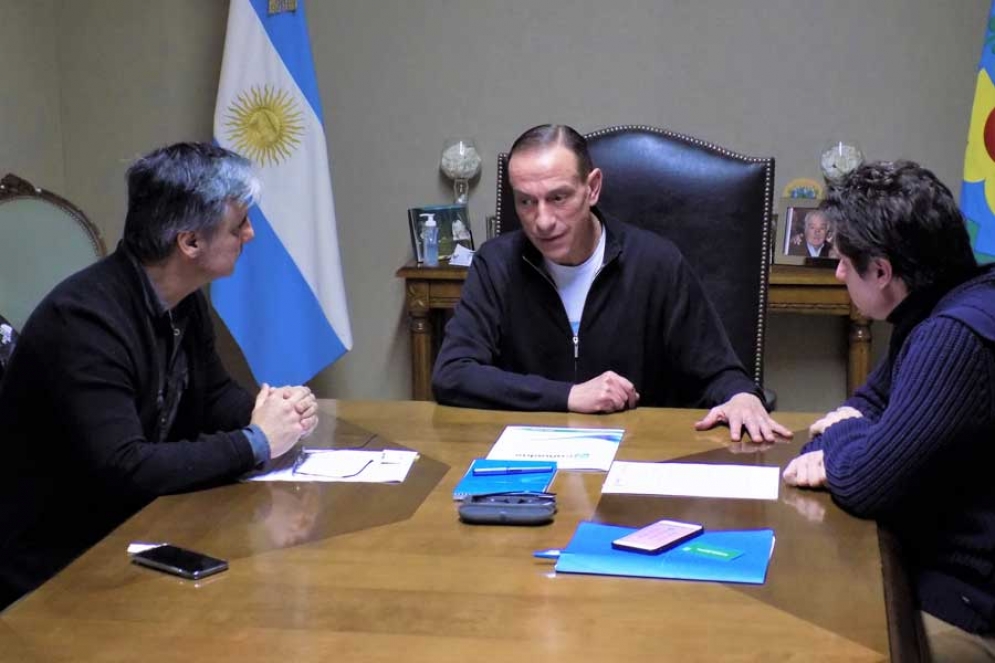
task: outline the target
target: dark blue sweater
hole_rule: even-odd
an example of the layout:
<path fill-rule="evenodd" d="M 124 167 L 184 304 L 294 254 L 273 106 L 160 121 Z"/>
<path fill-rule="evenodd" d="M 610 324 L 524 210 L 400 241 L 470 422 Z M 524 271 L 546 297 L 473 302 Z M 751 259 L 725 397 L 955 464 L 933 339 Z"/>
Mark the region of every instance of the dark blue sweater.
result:
<path fill-rule="evenodd" d="M 874 518 L 900 537 L 917 589 L 921 609 L 971 632 L 988 633 L 995 631 L 995 460 L 995 270 L 994 266 L 953 289 L 934 288 L 910 294 L 888 318 L 895 325 L 888 356 L 846 404 L 863 412 L 863 418 L 843 420 L 802 448 L 802 453 L 823 448 L 829 489 L 838 505 L 857 516 Z"/>

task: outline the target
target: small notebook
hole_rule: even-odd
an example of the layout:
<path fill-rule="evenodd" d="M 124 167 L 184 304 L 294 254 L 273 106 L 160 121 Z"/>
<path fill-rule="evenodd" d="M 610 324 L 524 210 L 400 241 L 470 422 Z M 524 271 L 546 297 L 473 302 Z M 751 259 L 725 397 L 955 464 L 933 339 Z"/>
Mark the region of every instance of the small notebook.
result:
<path fill-rule="evenodd" d="M 455 488 L 453 495 L 454 500 L 459 500 L 471 495 L 476 495 L 514 491 L 545 492 L 551 484 L 556 472 L 556 463 L 547 461 L 494 460 L 482 459 L 475 459 Z M 474 469 L 488 469 L 508 468 L 511 473 L 503 474 L 475 475 Z M 521 470 L 538 470 L 546 470 L 521 473 Z"/>

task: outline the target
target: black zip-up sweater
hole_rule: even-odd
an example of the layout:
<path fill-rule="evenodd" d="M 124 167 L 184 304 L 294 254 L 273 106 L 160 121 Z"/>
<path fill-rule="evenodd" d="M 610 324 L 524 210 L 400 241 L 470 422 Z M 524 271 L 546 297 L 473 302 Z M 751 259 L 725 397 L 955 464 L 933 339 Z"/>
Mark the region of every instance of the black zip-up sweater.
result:
<path fill-rule="evenodd" d="M 254 399 L 230 379 L 215 351 L 213 332 L 205 298 L 197 291 L 173 308 L 173 315 L 186 321 L 182 342 L 187 358 L 189 379 L 165 442 L 154 443 L 157 417 L 163 416 L 157 399 L 160 382 L 154 327 L 145 299 L 140 272 L 121 248 L 114 254 L 63 281 L 38 306 L 26 324 L 0 389 L 0 447 L 5 461 L 0 465 L 0 607 L 40 584 L 156 496 L 208 486 L 229 480 L 251 469 L 255 463 L 251 446 L 241 429 L 249 424 Z"/>
<path fill-rule="evenodd" d="M 656 234 L 605 217 L 596 211 L 607 234 L 604 261 L 586 299 L 576 340 L 555 286 L 543 266 L 543 257 L 520 230 L 486 242 L 475 256 L 453 317 L 449 324 L 433 373 L 433 390 L 438 403 L 468 407 L 519 410 L 566 411 L 570 388 L 610 369 L 632 381 L 641 397 L 640 406 L 712 407 L 741 392 L 760 395 L 731 348 L 721 323 L 692 271 L 674 244 Z"/>

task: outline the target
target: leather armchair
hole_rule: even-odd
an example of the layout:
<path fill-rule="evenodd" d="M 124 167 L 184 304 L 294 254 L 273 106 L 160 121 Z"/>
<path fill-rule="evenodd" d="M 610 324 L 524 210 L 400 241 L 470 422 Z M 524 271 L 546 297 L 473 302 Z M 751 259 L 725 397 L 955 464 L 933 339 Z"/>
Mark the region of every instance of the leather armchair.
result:
<path fill-rule="evenodd" d="M 763 362 L 767 308 L 774 159 L 741 155 L 690 136 L 648 126 L 628 125 L 598 130 L 586 135 L 592 160 L 604 173 L 603 189 L 598 207 L 612 217 L 659 232 L 675 243 L 696 272 L 725 327 L 734 350 L 757 385 L 763 387 Z M 497 232 L 506 232 L 520 228 L 507 173 L 507 153 L 498 157 Z M 773 407 L 773 393 L 766 393 L 768 407 Z"/>

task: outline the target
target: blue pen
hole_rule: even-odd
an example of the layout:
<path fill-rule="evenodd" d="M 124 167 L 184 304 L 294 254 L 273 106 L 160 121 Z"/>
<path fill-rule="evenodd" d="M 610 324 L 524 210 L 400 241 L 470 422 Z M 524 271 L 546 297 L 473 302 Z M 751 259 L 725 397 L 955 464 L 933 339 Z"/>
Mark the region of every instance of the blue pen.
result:
<path fill-rule="evenodd" d="M 488 476 L 503 475 L 526 474 L 534 474 L 549 473 L 554 471 L 555 466 L 551 465 L 547 466 L 521 467 L 498 466 L 482 467 L 474 467 L 471 473 L 475 476 Z"/>
<path fill-rule="evenodd" d="M 555 548 L 551 549 L 538 550 L 533 553 L 534 557 L 542 559 L 558 559 L 561 554 L 561 549 Z"/>

